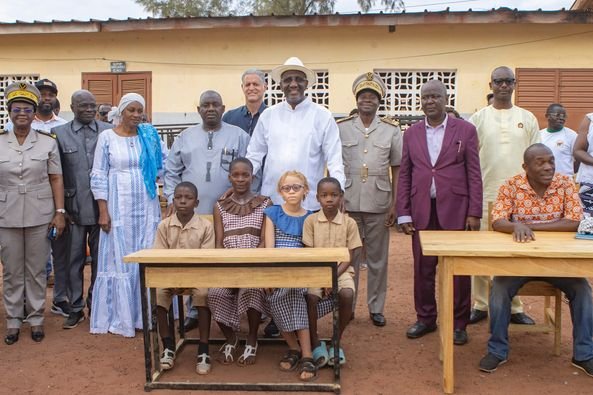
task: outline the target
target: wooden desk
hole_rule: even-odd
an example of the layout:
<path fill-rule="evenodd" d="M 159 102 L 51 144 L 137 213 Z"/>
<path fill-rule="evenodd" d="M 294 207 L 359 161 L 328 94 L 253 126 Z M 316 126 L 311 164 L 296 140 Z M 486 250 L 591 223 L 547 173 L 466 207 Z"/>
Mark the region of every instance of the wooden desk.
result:
<path fill-rule="evenodd" d="M 444 392 L 449 394 L 454 392 L 453 335 L 453 275 L 518 276 L 575 277 L 593 277 L 593 244 L 586 240 L 577 240 L 573 232 L 536 232 L 536 240 L 528 243 L 513 242 L 512 235 L 488 231 L 473 232 L 437 231 L 420 231 L 420 238 L 424 255 L 439 256 L 439 307 L 440 356 L 443 362 L 443 384 Z"/>
<path fill-rule="evenodd" d="M 340 392 L 340 373 L 339 364 L 334 364 L 334 382 L 326 384 L 320 383 L 235 383 L 163 382 L 158 380 L 162 374 L 156 320 L 156 288 L 208 288 L 212 287 L 231 288 L 291 288 L 332 287 L 334 300 L 333 321 L 333 333 L 334 357 L 338 360 L 339 343 L 338 328 L 337 262 L 350 260 L 348 248 L 325 248 L 269 249 L 145 249 L 124 257 L 125 262 L 139 262 L 140 274 L 140 285 L 142 290 L 151 289 L 150 307 L 152 312 L 152 326 L 148 322 L 149 305 L 146 291 L 141 292 L 146 375 L 145 391 L 159 388 L 244 391 L 250 390 L 301 391 L 321 391 Z M 179 351 L 187 340 L 181 330 L 182 341 L 178 346 Z"/>

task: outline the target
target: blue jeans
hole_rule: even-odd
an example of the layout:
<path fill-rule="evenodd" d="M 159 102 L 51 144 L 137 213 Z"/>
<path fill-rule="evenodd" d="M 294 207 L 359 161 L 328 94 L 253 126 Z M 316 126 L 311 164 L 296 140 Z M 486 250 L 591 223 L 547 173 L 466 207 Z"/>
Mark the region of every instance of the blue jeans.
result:
<path fill-rule="evenodd" d="M 494 277 L 490 298 L 490 326 L 491 334 L 488 344 L 488 352 L 493 354 L 498 358 L 504 360 L 508 358 L 509 347 L 508 340 L 508 329 L 511 313 L 511 300 L 522 286 L 529 281 L 545 281 L 564 292 L 568 298 L 573 326 L 573 358 L 578 361 L 585 361 L 593 358 L 593 304 L 591 287 L 585 278 L 528 277 Z"/>

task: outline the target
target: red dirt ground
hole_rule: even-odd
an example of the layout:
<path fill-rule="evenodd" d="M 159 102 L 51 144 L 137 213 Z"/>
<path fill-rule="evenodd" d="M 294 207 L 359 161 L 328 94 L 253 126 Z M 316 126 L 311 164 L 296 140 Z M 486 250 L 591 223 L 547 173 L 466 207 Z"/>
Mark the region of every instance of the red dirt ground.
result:
<path fill-rule="evenodd" d="M 90 335 L 87 320 L 74 330 L 62 330 L 62 317 L 50 314 L 48 308 L 45 321 L 46 339 L 38 345 L 31 340 L 28 325 L 22 328 L 20 341 L 11 347 L 0 343 L 0 394 L 143 394 L 144 371 L 142 334 L 130 339 L 114 335 Z M 412 267 L 410 240 L 404 235 L 392 232 L 389 283 L 389 298 L 385 314 L 388 321 L 387 326 L 378 329 L 371 324 L 363 301 L 365 292 L 363 288 L 354 320 L 344 336 L 343 343 L 348 361 L 342 371 L 342 394 L 441 394 L 441 365 L 438 359 L 438 334 L 434 333 L 416 341 L 405 338 L 406 328 L 414 322 Z M 511 333 L 512 352 L 509 362 L 492 375 L 481 373 L 476 366 L 486 350 L 487 328 L 485 321 L 469 328 L 470 341 L 467 345 L 455 348 L 456 394 L 592 394 L 593 380 L 570 365 L 572 346 L 570 317 L 567 304 L 563 306 L 562 356 L 556 357 L 552 354 L 553 338 L 552 334 Z M 214 362 L 212 375 L 207 380 L 250 381 L 263 381 L 296 380 L 296 373 L 280 373 L 275 366 L 283 351 L 281 346 L 260 346 L 256 365 L 244 368 L 223 366 Z M 170 378 L 196 381 L 200 378 L 193 372 L 194 346 L 190 346 L 180 354 Z M 540 322 L 543 318 L 541 298 L 524 298 L 526 311 Z M 5 333 L 5 314 L 3 306 L 0 310 L 0 335 Z M 330 370 L 323 369 L 319 381 L 330 381 Z M 325 319 L 321 331 L 321 335 L 329 335 L 329 320 Z M 191 392 L 156 390 L 152 393 L 189 393 Z M 48 292 L 48 306 L 51 302 L 51 288 Z M 220 336 L 217 330 L 213 330 L 213 336 Z M 210 348 L 214 355 L 215 346 Z"/>

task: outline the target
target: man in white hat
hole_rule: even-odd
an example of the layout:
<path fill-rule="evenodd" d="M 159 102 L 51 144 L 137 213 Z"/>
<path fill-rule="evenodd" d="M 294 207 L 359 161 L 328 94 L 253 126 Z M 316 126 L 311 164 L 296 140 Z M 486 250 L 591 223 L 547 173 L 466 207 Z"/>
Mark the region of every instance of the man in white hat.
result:
<path fill-rule="evenodd" d="M 283 202 L 277 190 L 277 183 L 281 175 L 287 170 L 298 170 L 304 174 L 312 188 L 315 188 L 319 180 L 323 178 L 326 165 L 330 175 L 338 179 L 343 189 L 345 182 L 341 144 L 337 125 L 328 109 L 311 101 L 305 94 L 307 87 L 315 81 L 315 73 L 304 66 L 300 59 L 293 57 L 272 71 L 271 76 L 280 85 L 285 97 L 284 101 L 273 106 L 262 113 L 250 141 L 246 157 L 254 164 L 254 175 L 262 166 L 263 157 L 266 157 L 261 190 L 262 195 L 270 196 L 275 204 Z M 303 203 L 304 209 L 317 210 L 321 207 L 313 194 L 309 194 Z"/>

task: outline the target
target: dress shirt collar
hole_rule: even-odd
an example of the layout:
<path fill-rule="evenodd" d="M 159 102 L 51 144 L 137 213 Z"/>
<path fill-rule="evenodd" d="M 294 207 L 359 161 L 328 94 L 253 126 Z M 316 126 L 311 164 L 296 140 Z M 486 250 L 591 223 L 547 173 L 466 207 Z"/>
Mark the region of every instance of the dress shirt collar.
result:
<path fill-rule="evenodd" d="M 171 219 L 170 224 L 170 226 L 173 226 L 178 227 L 182 229 L 189 229 L 187 228 L 200 229 L 201 227 L 201 219 L 198 214 L 194 214 L 193 216 L 188 223 L 184 227 L 179 220 L 176 214 L 174 214 Z"/>
<path fill-rule="evenodd" d="M 448 119 L 448 115 L 446 115 L 442 123 L 436 126 L 432 126 L 428 123 L 428 119 L 429 118 L 425 117 L 425 123 L 427 131 L 432 130 L 436 130 L 442 127 L 444 131 L 446 128 Z"/>
<path fill-rule="evenodd" d="M 91 123 L 85 125 L 78 121 L 79 120 L 74 119 L 72 122 L 72 129 L 76 132 L 80 131 L 80 130 L 86 126 L 88 126 L 92 131 L 97 132 L 97 124 L 94 120 L 90 122 Z"/>
<path fill-rule="evenodd" d="M 559 178 L 560 173 L 556 173 L 553 178 L 552 181 L 544 193 L 543 199 L 545 199 L 550 195 L 556 193 L 558 188 L 562 186 L 561 184 L 560 177 Z M 522 178 L 519 187 L 524 190 L 533 197 L 541 198 L 536 192 L 535 192 L 530 184 L 526 173 L 522 173 L 521 176 Z"/>
<path fill-rule="evenodd" d="M 42 120 L 39 118 L 38 118 L 37 114 L 36 114 L 34 119 L 38 122 L 47 124 L 48 123 L 54 122 L 58 120 L 58 117 L 52 111 L 52 115 L 51 119 L 50 119 L 46 121 Z"/>
<path fill-rule="evenodd" d="M 249 111 L 247 106 L 246 105 L 242 106 L 240 110 L 242 115 L 246 117 L 250 115 L 255 116 L 253 115 L 261 114 L 267 107 L 264 102 L 262 102 L 256 114 L 251 114 Z"/>
<path fill-rule="evenodd" d="M 335 224 L 340 225 L 344 222 L 344 213 L 343 213 L 338 210 L 338 212 L 336 216 L 330 221 Z M 319 210 L 317 218 L 318 222 L 330 222 L 325 215 L 323 211 L 323 209 Z"/>
<path fill-rule="evenodd" d="M 297 111 L 305 108 L 309 106 L 310 103 L 312 103 L 310 98 L 307 95 L 304 100 L 300 103 L 295 106 L 294 110 L 293 108 L 285 99 L 282 103 L 284 107 L 291 111 Z"/>

